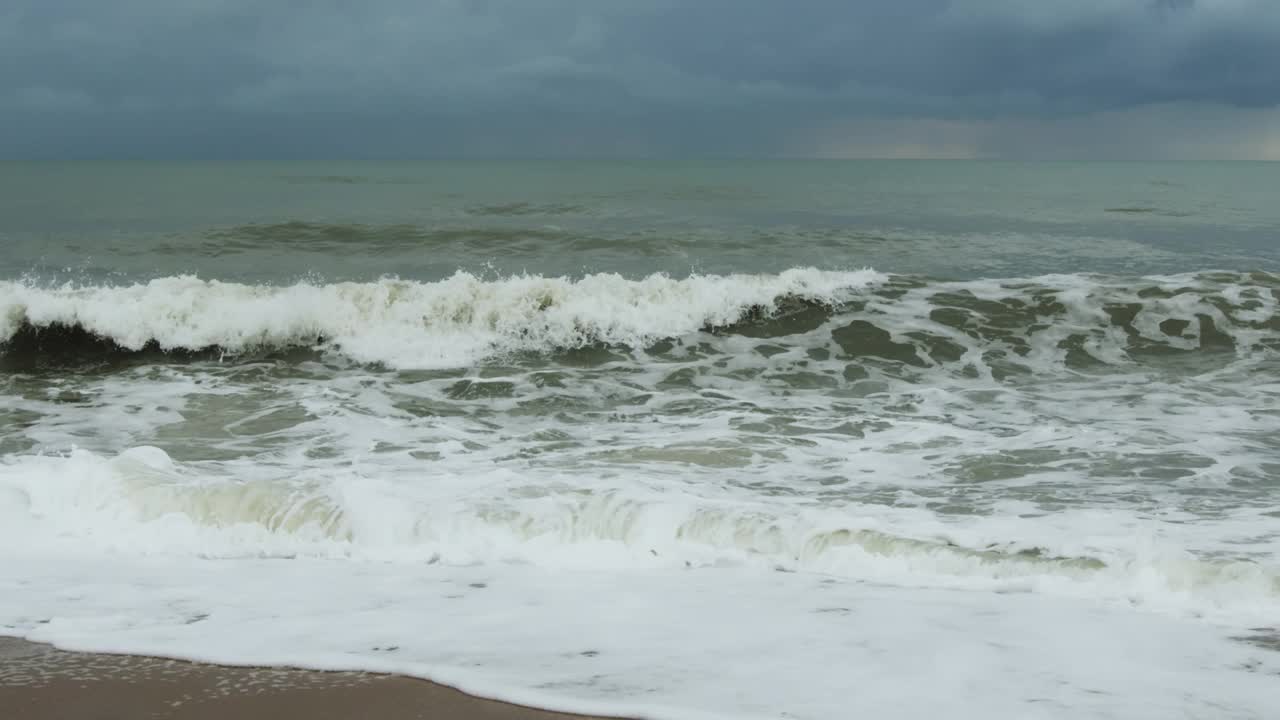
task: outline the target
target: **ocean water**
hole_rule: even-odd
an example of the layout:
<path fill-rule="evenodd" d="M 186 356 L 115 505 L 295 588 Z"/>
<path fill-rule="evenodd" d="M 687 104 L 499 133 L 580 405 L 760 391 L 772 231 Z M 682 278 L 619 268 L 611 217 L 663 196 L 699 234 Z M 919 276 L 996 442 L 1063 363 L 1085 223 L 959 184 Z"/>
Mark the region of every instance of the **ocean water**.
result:
<path fill-rule="evenodd" d="M 499 698 L 570 710 L 660 718 L 1272 718 L 1280 697 L 1280 165 L 859 162 L 0 164 L 0 632 L 80 650 L 133 652 L 234 663 L 407 672 Z"/>

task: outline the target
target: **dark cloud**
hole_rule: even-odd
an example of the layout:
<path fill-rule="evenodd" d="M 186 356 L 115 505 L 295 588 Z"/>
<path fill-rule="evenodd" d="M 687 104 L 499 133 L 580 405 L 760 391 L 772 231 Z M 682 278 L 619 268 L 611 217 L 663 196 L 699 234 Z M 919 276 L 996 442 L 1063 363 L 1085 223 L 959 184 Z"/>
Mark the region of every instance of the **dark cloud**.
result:
<path fill-rule="evenodd" d="M 1218 113 L 1237 124 L 1239 108 L 1273 120 L 1280 93 L 1280 4 L 1269 0 L 1077 0 L 1059 3 L 1017 0 L 573 0 L 369 0 L 364 3 L 227 0 L 10 0 L 0 11 L 0 110 L 10 119 L 0 144 L 1 155 L 344 155 L 379 156 L 454 154 L 769 154 L 801 152 L 798 137 L 861 132 L 868 154 L 877 142 L 891 151 L 945 147 L 989 154 L 1024 152 L 984 138 L 984 128 L 1063 127 L 1064 119 L 1097 129 L 1096 119 L 1158 106 L 1166 120 L 1191 106 L 1199 119 Z M 1071 132 L 1072 141 L 1087 149 L 1090 140 Z M 1267 121 L 1250 121 L 1267 138 Z"/>

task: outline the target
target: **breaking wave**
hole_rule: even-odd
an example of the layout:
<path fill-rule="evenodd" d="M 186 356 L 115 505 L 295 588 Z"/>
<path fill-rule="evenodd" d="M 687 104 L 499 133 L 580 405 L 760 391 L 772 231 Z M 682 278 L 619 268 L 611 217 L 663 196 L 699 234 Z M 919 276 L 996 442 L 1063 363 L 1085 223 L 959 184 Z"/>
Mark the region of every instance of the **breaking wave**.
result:
<path fill-rule="evenodd" d="M 958 364 L 985 373 L 1011 372 L 1042 359 L 1061 365 L 1122 364 L 1153 356 L 1205 351 L 1238 355 L 1280 348 L 1280 277 L 1265 273 L 1210 273 L 1134 278 L 1082 275 L 944 282 L 863 270 L 842 273 L 797 267 L 775 275 L 694 276 L 678 279 L 659 274 L 636 280 L 603 273 L 575 279 L 529 275 L 487 280 L 462 272 L 435 283 L 388 279 L 365 283 L 248 285 L 178 275 L 127 286 L 42 286 L 29 282 L 0 282 L 0 350 L 10 356 L 98 356 L 110 353 L 214 353 L 221 358 L 294 350 L 336 353 L 353 361 L 402 369 L 462 367 L 504 354 L 568 350 L 602 344 L 638 349 L 704 332 L 775 338 L 813 334 L 846 357 L 870 358 L 916 366 Z"/>
<path fill-rule="evenodd" d="M 192 276 L 170 277 L 125 287 L 64 287 L 48 289 L 15 282 L 0 283 L 0 342 L 40 351 L 40 334 L 52 330 L 63 343 L 99 340 L 126 351 L 219 351 L 232 355 L 266 349 L 315 348 L 338 352 L 352 360 L 404 368 L 458 367 L 502 353 L 576 348 L 597 343 L 642 346 L 663 338 L 688 335 L 703 328 L 730 325 L 753 313 L 771 316 L 787 300 L 834 304 L 883 278 L 873 271 L 841 272 L 795 269 L 776 275 L 696 276 L 681 280 L 658 274 L 634 281 L 606 273 L 575 279 L 522 276 L 488 282 L 462 271 L 443 281 L 428 283 L 386 279 L 371 283 L 297 284 L 288 287 L 256 286 L 201 280 Z"/>
<path fill-rule="evenodd" d="M 0 464 L 0 513 L 9 534 L 32 540 L 44 532 L 63 539 L 79 537 L 146 554 L 191 554 L 203 557 L 353 557 L 384 561 L 464 564 L 515 561 L 554 566 L 562 562 L 680 568 L 729 564 L 911 585 L 1094 596 L 1167 608 L 1275 607 L 1280 604 L 1280 571 L 1251 561 L 1201 559 L 1184 552 L 1144 554 L 1109 549 L 1083 554 L 1004 541 L 968 546 L 939 531 L 912 531 L 846 511 L 756 504 L 736 505 L 683 495 L 650 495 L 624 490 L 540 494 L 528 497 L 408 497 L 367 479 L 334 477 L 289 483 L 206 476 L 174 462 L 159 448 L 137 447 L 109 459 L 82 450 L 65 457 L 27 457 Z"/>

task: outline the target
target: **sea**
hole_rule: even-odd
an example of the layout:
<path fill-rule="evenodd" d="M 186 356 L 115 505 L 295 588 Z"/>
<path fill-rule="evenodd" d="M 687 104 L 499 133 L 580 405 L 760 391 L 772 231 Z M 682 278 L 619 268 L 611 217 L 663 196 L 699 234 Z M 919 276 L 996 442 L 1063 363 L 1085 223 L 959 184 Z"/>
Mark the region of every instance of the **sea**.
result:
<path fill-rule="evenodd" d="M 406 673 L 496 698 L 568 711 L 665 719 L 1261 719 L 1280 714 L 1280 164 L 926 161 L 440 161 L 436 162 L 0 163 L 0 633 L 76 650 L 146 654 L 220 663 Z"/>

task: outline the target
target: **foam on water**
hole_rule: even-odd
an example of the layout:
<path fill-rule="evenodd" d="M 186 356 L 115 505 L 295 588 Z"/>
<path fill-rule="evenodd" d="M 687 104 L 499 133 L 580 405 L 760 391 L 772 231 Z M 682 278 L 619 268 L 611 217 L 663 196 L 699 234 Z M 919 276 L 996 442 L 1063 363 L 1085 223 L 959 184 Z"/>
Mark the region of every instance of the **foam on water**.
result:
<path fill-rule="evenodd" d="M 176 465 L 157 447 L 139 447 L 108 460 L 80 450 L 65 458 L 28 458 L 0 465 L 0 488 L 8 498 L 9 542 L 91 540 L 95 546 L 136 554 L 214 557 L 334 557 L 383 562 L 488 564 L 514 561 L 553 568 L 574 567 L 602 570 L 735 566 L 806 573 L 911 586 L 1038 592 L 1111 601 L 1244 624 L 1264 622 L 1280 612 L 1280 568 L 1250 561 L 1199 559 L 1186 551 L 1176 525 L 1126 513 L 1077 513 L 1065 518 L 1003 516 L 945 521 L 928 512 L 889 509 L 855 502 L 816 507 L 779 498 L 753 498 L 719 492 L 708 498 L 677 487 L 635 481 L 584 485 L 562 477 L 559 490 L 510 493 L 519 480 L 497 470 L 485 481 L 502 483 L 497 492 L 475 492 L 481 478 L 468 477 L 469 492 L 458 482 L 399 481 L 320 471 L 295 479 L 201 477 Z"/>
<path fill-rule="evenodd" d="M 432 678 L 484 695 L 568 710 L 656 718 L 874 717 L 1054 718 L 1119 716 L 1152 720 L 1188 713 L 1228 718 L 1263 718 L 1273 707 L 1277 656 L 1198 622 L 1028 593 L 983 593 L 850 582 L 802 573 L 762 573 L 742 568 L 600 570 L 563 567 L 554 573 L 526 564 L 359 563 L 319 559 L 230 559 L 214 562 L 158 556 L 4 549 L 0 569 L 0 629 L 72 649 L 144 653 L 216 662 L 400 672 Z"/>
<path fill-rule="evenodd" d="M 882 345 L 865 354 L 893 352 L 912 365 L 958 359 L 978 372 L 992 373 L 992 365 L 1053 365 L 1055 361 L 1123 364 L 1151 352 L 1231 349 L 1243 354 L 1275 346 L 1280 279 L 1266 273 L 1212 273 L 1132 279 L 1077 275 L 1053 275 L 1022 279 L 934 283 L 866 271 L 834 272 L 795 267 L 777 275 L 692 276 L 681 280 L 658 274 L 636 281 L 604 273 L 573 279 L 526 275 L 486 281 L 464 272 L 434 283 L 385 279 L 374 283 L 300 284 L 283 287 L 205 281 L 191 276 L 168 277 L 128 286 L 65 286 L 49 288 L 22 282 L 0 281 L 0 348 L 22 334 L 70 328 L 132 352 L 153 346 L 165 351 L 218 349 L 232 356 L 257 349 L 320 348 L 338 352 L 352 360 L 401 368 L 453 368 L 520 351 L 547 352 L 602 344 L 642 348 L 659 340 L 684 338 L 703 330 L 764 322 L 748 335 L 792 335 L 803 332 L 806 319 L 787 321 L 797 302 L 823 306 L 834 325 L 854 320 L 843 332 L 855 344 Z"/>
<path fill-rule="evenodd" d="M 657 274 L 636 282 L 605 273 L 576 280 L 525 275 L 488 283 L 464 271 L 436 284 L 394 280 L 330 285 L 299 284 L 282 288 L 207 281 L 189 276 L 165 278 L 126 287 L 66 287 L 47 289 L 14 282 L 0 282 L 0 343 L 24 327 L 76 327 L 133 351 L 155 342 L 163 350 L 218 348 L 234 353 L 262 347 L 323 346 L 338 348 L 353 360 L 419 368 L 462 366 L 500 352 L 570 348 L 595 343 L 638 345 L 736 321 L 750 309 L 770 311 L 785 297 L 832 303 L 881 278 L 873 271 L 843 273 L 794 268 L 776 276 L 695 276 L 681 281 Z"/>
<path fill-rule="evenodd" d="M 81 649 L 143 652 L 218 661 L 409 672 L 499 697 L 566 709 L 659 717 L 1160 718 L 1183 715 L 1260 719 L 1272 710 L 1280 657 L 1265 648 L 1280 615 L 1276 410 L 1280 403 L 1280 281 L 1265 273 L 1205 273 L 1135 278 L 1077 275 L 943 282 L 914 277 L 794 269 L 777 275 L 478 279 L 461 273 L 445 281 L 249 286 L 179 277 L 119 288 L 0 283 L 0 360 L 9 360 L 0 444 L 0 631 Z M 71 327 L 67 358 L 47 358 L 53 337 Z M 128 361 L 99 363 L 94 353 L 123 350 Z M 215 354 L 148 354 L 150 347 Z M 320 352 L 270 353 L 294 345 Z"/>
<path fill-rule="evenodd" d="M 750 574 L 731 569 L 616 572 L 546 571 L 528 567 L 353 564 L 312 560 L 199 563 L 112 556 L 39 555 L 0 569 L 0 614 L 13 632 L 72 648 L 123 650 L 241 664 L 261 663 L 403 672 L 435 678 L 483 694 L 571 710 L 624 713 L 653 718 L 758 717 L 832 718 L 853 714 L 914 719 L 941 716 L 1001 718 L 1105 717 L 1164 718 L 1187 712 L 1230 718 L 1264 717 L 1273 705 L 1276 662 L 1264 651 L 1225 638 L 1204 625 L 1016 593 L 997 595 L 830 582 L 797 574 Z M 72 572 L 80 581 L 73 587 L 63 584 Z"/>

